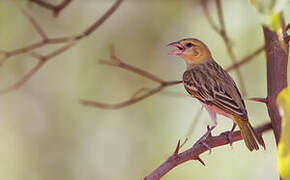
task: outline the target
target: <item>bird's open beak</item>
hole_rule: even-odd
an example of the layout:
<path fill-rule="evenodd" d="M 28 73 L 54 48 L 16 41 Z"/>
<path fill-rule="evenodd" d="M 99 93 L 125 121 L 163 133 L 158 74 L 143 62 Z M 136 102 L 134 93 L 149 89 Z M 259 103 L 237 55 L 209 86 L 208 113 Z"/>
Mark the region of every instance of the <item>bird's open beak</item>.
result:
<path fill-rule="evenodd" d="M 180 55 L 184 52 L 185 48 L 183 45 L 178 42 L 173 42 L 171 43 L 170 43 L 166 46 L 173 46 L 179 48 L 177 50 L 173 50 L 168 53 L 168 54 L 175 55 Z"/>

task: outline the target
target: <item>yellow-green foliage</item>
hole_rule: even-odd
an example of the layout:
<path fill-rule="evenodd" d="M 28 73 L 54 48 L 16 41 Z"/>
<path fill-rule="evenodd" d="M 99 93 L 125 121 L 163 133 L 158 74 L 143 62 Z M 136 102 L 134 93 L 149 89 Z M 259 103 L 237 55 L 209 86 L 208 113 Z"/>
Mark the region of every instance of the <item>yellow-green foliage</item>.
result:
<path fill-rule="evenodd" d="M 281 109 L 282 121 L 282 132 L 280 141 L 278 147 L 278 158 L 279 170 L 282 178 L 286 180 L 290 180 L 290 130 L 289 132 L 290 126 L 290 87 L 288 87 L 281 91 L 277 99 L 277 103 Z"/>
<path fill-rule="evenodd" d="M 271 29 L 274 31 L 278 32 L 279 31 L 281 27 L 280 20 L 280 13 L 284 8 L 287 2 L 289 2 L 289 0 L 250 0 L 250 1 L 255 8 L 257 9 L 261 16 L 261 20 L 262 24 L 266 25 Z"/>

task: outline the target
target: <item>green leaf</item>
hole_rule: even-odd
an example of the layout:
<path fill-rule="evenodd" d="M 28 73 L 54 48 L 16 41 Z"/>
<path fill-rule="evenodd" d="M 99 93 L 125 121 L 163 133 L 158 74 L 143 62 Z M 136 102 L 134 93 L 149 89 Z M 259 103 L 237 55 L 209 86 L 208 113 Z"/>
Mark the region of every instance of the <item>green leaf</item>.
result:
<path fill-rule="evenodd" d="M 286 5 L 290 0 L 250 0 L 251 4 L 256 8 L 260 15 L 261 19 L 261 23 L 265 25 L 272 30 L 276 32 L 277 32 L 281 29 L 280 16 L 281 11 L 283 11 Z"/>
<path fill-rule="evenodd" d="M 281 28 L 280 13 L 273 13 L 271 16 L 271 22 L 270 27 L 276 32 L 278 32 Z"/>
<path fill-rule="evenodd" d="M 277 99 L 277 103 L 280 109 L 280 113 L 282 117 L 282 129 L 280 141 L 278 145 L 278 160 L 279 170 L 281 177 L 285 180 L 290 180 L 290 86 L 286 88 L 280 92 Z"/>

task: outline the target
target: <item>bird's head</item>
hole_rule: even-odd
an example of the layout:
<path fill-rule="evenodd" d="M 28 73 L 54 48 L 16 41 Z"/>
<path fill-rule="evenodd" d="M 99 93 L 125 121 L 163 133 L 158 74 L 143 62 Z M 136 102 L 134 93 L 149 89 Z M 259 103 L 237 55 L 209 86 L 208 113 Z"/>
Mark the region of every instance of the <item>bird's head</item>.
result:
<path fill-rule="evenodd" d="M 178 56 L 182 57 L 185 61 L 187 65 L 192 65 L 200 63 L 205 62 L 208 60 L 211 60 L 212 58 L 211 54 L 208 48 L 204 43 L 199 40 L 191 38 L 187 38 L 189 39 L 183 39 L 179 41 L 173 42 L 167 45 L 169 46 L 173 46 L 179 48 L 176 50 L 170 51 L 169 54 L 177 55 Z"/>

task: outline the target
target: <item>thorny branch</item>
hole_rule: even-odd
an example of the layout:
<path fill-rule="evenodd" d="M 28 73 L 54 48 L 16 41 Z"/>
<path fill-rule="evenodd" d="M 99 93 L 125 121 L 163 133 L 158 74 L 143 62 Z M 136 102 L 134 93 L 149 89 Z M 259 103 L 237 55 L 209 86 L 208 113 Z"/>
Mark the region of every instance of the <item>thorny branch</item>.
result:
<path fill-rule="evenodd" d="M 38 63 L 26 74 L 19 80 L 10 86 L 0 90 L 0 94 L 6 93 L 16 89 L 20 87 L 41 69 L 46 62 L 54 57 L 59 55 L 66 51 L 75 45 L 79 41 L 84 38 L 88 36 L 92 33 L 110 17 L 117 9 L 124 0 L 116 0 L 116 2 L 99 18 L 91 25 L 82 32 L 73 36 L 62 37 L 56 38 L 51 38 L 47 35 L 43 29 L 35 19 L 26 12 L 22 10 L 25 16 L 41 38 L 41 40 L 37 42 L 31 44 L 24 47 L 8 51 L 1 50 L 0 53 L 3 57 L 0 60 L 0 66 L 2 65 L 13 56 L 17 56 L 18 55 L 27 53 L 31 53 L 30 55 L 38 59 Z M 51 44 L 55 45 L 56 44 L 63 44 L 61 47 L 46 55 L 37 55 L 33 51 L 46 46 L 51 45 Z"/>
<path fill-rule="evenodd" d="M 42 7 L 52 11 L 53 12 L 53 16 L 56 17 L 60 14 L 61 11 L 69 5 L 72 1 L 73 0 L 63 0 L 60 4 L 56 5 L 54 5 L 42 0 L 29 0 L 29 1 L 38 5 Z"/>
<path fill-rule="evenodd" d="M 264 35 L 265 39 L 265 44 L 267 63 L 267 88 L 268 92 L 267 94 L 267 98 L 252 98 L 252 100 L 258 101 L 266 104 L 268 109 L 268 113 L 271 119 L 271 123 L 256 128 L 256 131 L 260 137 L 264 131 L 268 130 L 273 129 L 277 145 L 279 141 L 281 132 L 281 120 L 276 103 L 276 98 L 278 94 L 283 88 L 287 87 L 287 75 L 288 51 L 287 49 L 283 49 L 276 33 L 271 30 L 265 26 L 263 26 Z M 200 159 L 199 155 L 207 150 L 208 148 L 201 144 L 196 144 L 190 149 L 178 154 L 180 147 L 180 142 L 179 142 L 176 149 L 174 154 L 166 161 L 152 172 L 152 173 L 143 179 L 150 180 L 158 180 L 172 169 L 178 165 L 189 160 L 197 160 L 204 165 L 204 162 Z M 227 133 L 223 133 L 222 135 L 218 136 L 211 136 L 205 140 L 206 142 L 211 148 L 224 145 L 229 143 L 227 137 L 223 135 Z M 242 138 L 239 132 L 234 132 L 234 141 L 241 140 Z M 284 20 L 283 15 L 281 15 L 282 25 Z M 288 30 L 284 24 L 283 31 Z M 290 42 L 285 40 L 285 44 Z M 289 48 L 288 44 L 284 47 Z M 283 32 L 284 38 L 286 33 Z M 255 51 L 252 55 L 256 55 Z"/>
<path fill-rule="evenodd" d="M 193 160 L 197 160 L 204 165 L 206 164 L 203 161 L 200 157 L 200 155 L 208 150 L 208 148 L 204 146 L 204 145 L 200 143 L 196 144 L 191 148 L 183 152 L 179 153 L 180 147 L 180 143 L 179 141 L 176 149 L 174 153 L 163 163 L 156 169 L 146 177 L 145 176 L 144 180 L 158 180 L 175 167 L 187 161 Z M 208 136 L 205 141 L 211 148 L 213 148 L 229 144 L 229 141 L 227 135 L 228 132 L 224 132 L 226 133 L 223 133 L 218 136 Z M 269 123 L 256 128 L 255 130 L 260 137 L 263 133 L 271 129 L 271 123 Z M 240 131 L 235 131 L 233 134 L 233 142 L 237 141 L 242 140 L 242 135 L 241 137 Z"/>
<path fill-rule="evenodd" d="M 267 70 L 267 94 L 266 103 L 268 111 L 269 117 L 270 115 L 277 146 L 280 140 L 281 130 L 281 119 L 279 111 L 276 102 L 277 97 L 281 90 L 287 87 L 288 82 L 287 81 L 287 75 L 288 55 L 289 49 L 285 49 L 285 48 L 289 48 L 288 43 L 282 42 L 286 44 L 284 49 L 283 48 L 277 34 L 265 26 L 263 26 L 263 30 L 265 39 L 266 48 Z M 283 25 L 284 19 L 283 14 L 281 14 L 281 20 Z M 285 27 L 282 27 L 283 35 L 285 32 Z"/>
<path fill-rule="evenodd" d="M 280 16 L 281 17 L 280 21 L 282 26 L 282 39 L 280 39 L 276 32 L 272 31 L 267 27 L 263 25 L 263 29 L 266 47 L 267 71 L 267 98 L 250 98 L 252 100 L 266 104 L 271 121 L 276 141 L 276 145 L 278 145 L 280 139 L 281 131 L 281 119 L 277 104 L 276 103 L 277 96 L 280 92 L 282 90 L 287 87 L 287 70 L 289 50 L 289 41 L 284 38 L 288 36 L 287 32 L 289 29 L 290 25 L 285 26 L 285 22 L 284 17 L 282 12 Z"/>
<path fill-rule="evenodd" d="M 220 0 L 215 0 L 216 5 L 218 13 L 218 18 L 220 27 L 219 27 L 216 25 L 215 24 L 209 13 L 208 6 L 208 0 L 201 0 L 201 5 L 202 3 L 203 10 L 208 21 L 211 26 L 222 38 L 226 46 L 227 51 L 233 63 L 235 64 L 237 63 L 237 59 L 232 47 L 232 45 L 230 41 L 230 39 L 227 33 L 224 21 L 224 19 L 221 2 Z M 245 84 L 243 79 L 242 74 L 238 66 L 236 69 L 236 72 L 240 86 L 241 90 L 241 92 L 245 97 L 247 96 L 246 91 Z"/>

